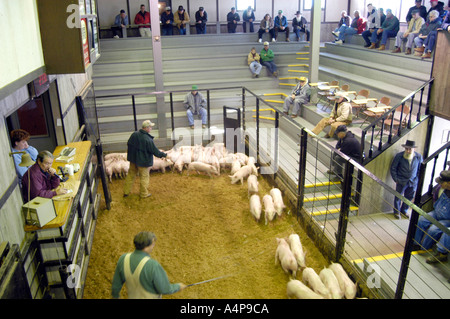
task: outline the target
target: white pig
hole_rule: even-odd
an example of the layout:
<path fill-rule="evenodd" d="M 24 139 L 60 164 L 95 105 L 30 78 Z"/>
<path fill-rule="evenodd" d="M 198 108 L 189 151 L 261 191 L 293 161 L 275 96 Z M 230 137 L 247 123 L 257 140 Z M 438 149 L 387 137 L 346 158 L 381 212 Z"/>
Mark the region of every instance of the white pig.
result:
<path fill-rule="evenodd" d="M 231 170 L 230 174 L 233 175 L 241 168 L 241 165 L 239 161 L 238 160 L 234 160 L 231 166 Z"/>
<path fill-rule="evenodd" d="M 332 263 L 329 267 L 333 272 L 338 280 L 340 287 L 341 291 L 343 291 L 346 299 L 354 299 L 356 295 L 357 289 L 356 285 L 350 278 L 346 272 L 343 268 L 341 264 L 337 263 Z"/>
<path fill-rule="evenodd" d="M 120 168 L 122 176 L 122 177 L 126 177 L 127 176 L 129 171 L 130 163 L 129 161 L 121 161 L 120 164 Z"/>
<path fill-rule="evenodd" d="M 292 280 L 292 279 L 288 282 L 287 287 L 287 295 L 290 299 L 293 295 L 294 296 L 299 299 L 324 299 L 324 297 L 316 293 L 311 289 L 300 281 L 298 280 Z"/>
<path fill-rule="evenodd" d="M 303 250 L 299 235 L 295 234 L 291 234 L 288 239 L 291 251 L 292 251 L 296 259 L 299 266 L 303 268 L 307 267 L 306 266 L 305 259 L 305 254 Z"/>
<path fill-rule="evenodd" d="M 295 279 L 298 266 L 294 256 L 290 249 L 288 244 L 285 239 L 281 238 L 276 238 L 278 245 L 276 250 L 275 259 L 275 265 L 277 265 L 279 260 L 281 264 L 282 269 L 287 273 L 291 275 L 292 275 Z"/>
<path fill-rule="evenodd" d="M 315 292 L 319 294 L 325 298 L 326 299 L 330 299 L 331 297 L 329 289 L 326 287 L 322 281 L 317 273 L 312 268 L 308 267 L 307 267 L 303 270 L 302 275 L 302 281 L 307 285 Z"/>
<path fill-rule="evenodd" d="M 257 222 L 259 222 L 260 217 L 262 208 L 260 199 L 259 195 L 255 194 L 250 197 L 250 211 L 251 213 L 254 217 Z"/>
<path fill-rule="evenodd" d="M 272 198 L 270 195 L 266 194 L 267 195 L 264 195 L 263 199 L 265 214 L 265 225 L 267 225 L 268 221 L 270 222 L 274 219 L 276 212 L 274 207 Z"/>
<path fill-rule="evenodd" d="M 333 271 L 327 268 L 323 268 L 320 272 L 319 276 L 322 281 L 324 284 L 328 289 L 331 295 L 332 299 L 341 299 L 345 296 L 344 295 L 343 291 L 341 291 L 338 280 L 334 274 Z"/>
<path fill-rule="evenodd" d="M 274 204 L 275 209 L 279 217 L 280 215 L 281 217 L 282 212 L 286 206 L 285 205 L 283 201 L 282 195 L 281 191 L 277 188 L 272 188 L 270 192 L 271 197 L 272 196 Z"/>
<path fill-rule="evenodd" d="M 251 167 L 247 166 L 243 166 L 233 175 L 229 176 L 231 179 L 231 184 L 236 184 L 239 180 L 241 184 L 242 186 L 243 184 L 243 180 L 248 177 L 251 173 L 252 171 Z"/>
<path fill-rule="evenodd" d="M 109 166 L 106 166 L 105 169 L 106 174 L 109 180 L 109 182 L 112 182 L 112 168 L 109 164 Z"/>
<path fill-rule="evenodd" d="M 212 174 L 216 175 L 220 175 L 220 174 L 214 166 L 205 163 L 199 162 L 191 162 L 193 163 L 189 163 L 187 170 L 189 176 L 189 172 L 194 171 L 195 171 L 199 174 L 201 172 L 205 173 L 210 177 L 212 177 Z"/>
<path fill-rule="evenodd" d="M 155 157 L 154 160 L 153 164 L 150 168 L 150 170 L 155 170 L 153 171 L 161 170 L 164 174 L 167 167 L 171 167 L 174 163 L 169 159 L 163 158 L 162 159 Z"/>
<path fill-rule="evenodd" d="M 253 194 L 258 194 L 258 187 L 259 183 L 257 179 L 257 176 L 253 175 L 250 175 L 247 180 L 248 188 L 248 196 L 250 196 Z"/>

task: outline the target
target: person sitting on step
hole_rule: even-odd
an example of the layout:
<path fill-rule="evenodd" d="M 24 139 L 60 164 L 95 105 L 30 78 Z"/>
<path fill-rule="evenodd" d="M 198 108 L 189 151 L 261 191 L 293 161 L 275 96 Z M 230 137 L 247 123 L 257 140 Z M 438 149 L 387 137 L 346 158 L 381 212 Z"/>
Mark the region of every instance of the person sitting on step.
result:
<path fill-rule="evenodd" d="M 279 10 L 277 15 L 274 20 L 275 34 L 275 41 L 278 37 L 278 33 L 281 32 L 285 32 L 286 36 L 286 42 L 288 42 L 290 41 L 289 36 L 289 28 L 287 18 L 283 15 L 283 11 L 281 10 Z"/>
<path fill-rule="evenodd" d="M 275 76 L 273 77 L 278 77 L 277 67 L 275 63 L 273 62 L 274 56 L 274 52 L 270 49 L 269 48 L 269 42 L 266 41 L 262 50 L 260 53 L 261 64 L 267 68 L 269 74 Z"/>
<path fill-rule="evenodd" d="M 355 10 L 354 13 L 354 18 L 352 21 L 351 25 L 349 26 L 342 25 L 339 29 L 337 33 L 334 33 L 335 35 L 337 34 L 338 40 L 334 42 L 337 44 L 342 44 L 345 40 L 345 36 L 351 36 L 355 34 L 361 34 L 364 30 L 366 27 L 366 23 L 360 16 L 359 10 Z"/>
<path fill-rule="evenodd" d="M 442 20 L 439 16 L 439 11 L 434 10 L 429 13 L 428 19 L 422 26 L 419 32 L 419 35 L 413 40 L 416 46 L 414 56 L 430 55 L 427 57 L 431 57 L 431 53 L 434 48 L 436 39 L 437 32 L 433 33 L 433 31 L 437 31 L 442 26 Z"/>
<path fill-rule="evenodd" d="M 268 33 L 269 33 L 272 38 L 272 42 L 275 42 L 275 35 L 274 24 L 273 19 L 269 16 L 271 15 L 267 13 L 261 21 L 260 24 L 260 28 L 258 31 L 258 42 L 261 43 L 263 34 Z"/>
<path fill-rule="evenodd" d="M 367 18 L 367 30 L 366 30 L 361 34 L 365 42 L 364 48 L 365 46 L 366 48 L 371 46 L 371 38 L 372 34 L 377 32 L 378 28 L 380 28 L 382 23 L 386 20 L 386 16 L 384 13 L 382 8 L 377 9 L 370 4 L 368 4 L 367 7 L 368 11 Z M 381 39 L 381 35 L 377 34 L 377 40 Z"/>
<path fill-rule="evenodd" d="M 194 115 L 198 115 L 198 116 L 202 121 L 202 128 L 206 128 L 207 118 L 207 109 L 206 111 L 207 101 L 199 91 L 198 93 L 198 86 L 193 84 L 191 92 L 188 93 L 185 98 L 183 104 L 187 111 L 186 111 L 189 123 L 190 128 L 194 130 Z"/>
<path fill-rule="evenodd" d="M 405 32 L 399 32 L 396 37 L 395 44 L 395 48 L 391 53 L 401 53 L 401 48 L 402 42 L 406 41 L 406 55 L 411 54 L 412 46 L 414 44 L 414 40 L 419 34 L 421 28 L 425 21 L 420 15 L 420 10 L 412 10 L 412 19 L 409 21 L 408 28 Z"/>
<path fill-rule="evenodd" d="M 300 108 L 305 104 L 310 102 L 311 89 L 308 83 L 308 79 L 305 77 L 300 77 L 299 82 L 296 87 L 292 90 L 291 95 L 285 98 L 283 110 L 284 114 L 289 115 L 289 111 L 290 105 L 294 104 L 291 118 L 296 118 L 299 114 Z"/>
<path fill-rule="evenodd" d="M 325 127 L 330 126 L 330 132 L 323 137 L 328 138 L 333 137 L 334 133 L 338 126 L 343 125 L 350 125 L 352 122 L 353 113 L 352 115 L 352 107 L 350 103 L 350 99 L 344 94 L 338 92 L 335 95 L 336 99 L 335 104 L 331 112 L 329 117 L 323 119 L 316 125 L 312 131 L 317 136 Z"/>
<path fill-rule="evenodd" d="M 395 37 L 399 30 L 399 22 L 398 18 L 393 15 L 391 9 L 386 9 L 386 18 L 382 24 L 380 29 L 373 33 L 371 37 L 371 45 L 368 49 L 375 49 L 376 44 L 377 40 L 377 35 L 381 35 L 380 48 L 379 46 L 378 50 L 385 50 L 385 46 L 389 37 Z"/>
<path fill-rule="evenodd" d="M 297 37 L 297 41 L 300 41 L 300 33 L 302 33 L 306 34 L 306 41 L 310 41 L 310 32 L 307 28 L 307 21 L 300 11 L 297 11 L 294 18 L 293 17 L 292 24 L 293 30 Z"/>
<path fill-rule="evenodd" d="M 262 68 L 262 66 L 260 63 L 260 55 L 256 52 L 256 48 L 254 47 L 253 47 L 248 55 L 248 63 L 250 70 L 252 73 L 253 78 L 258 78 L 259 76 L 259 74 Z"/>

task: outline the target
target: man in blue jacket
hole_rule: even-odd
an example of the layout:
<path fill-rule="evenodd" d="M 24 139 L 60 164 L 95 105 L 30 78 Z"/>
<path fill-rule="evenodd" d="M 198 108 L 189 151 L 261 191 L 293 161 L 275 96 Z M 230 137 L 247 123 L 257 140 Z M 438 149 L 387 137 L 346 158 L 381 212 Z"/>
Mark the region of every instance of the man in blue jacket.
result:
<path fill-rule="evenodd" d="M 145 120 L 142 125 L 142 128 L 131 135 L 127 143 L 128 148 L 127 153 L 127 159 L 130 163 L 129 171 L 124 184 L 124 197 L 126 197 L 130 194 L 136 175 L 139 174 L 140 182 L 140 198 L 143 199 L 152 195 L 148 192 L 149 178 L 149 174 L 150 168 L 153 164 L 153 156 L 157 156 L 158 158 L 167 157 L 166 153 L 160 151 L 155 145 L 153 141 L 153 136 L 149 134 L 155 124 L 149 120 Z"/>
<path fill-rule="evenodd" d="M 414 141 L 408 140 L 402 145 L 406 150 L 395 155 L 390 168 L 391 175 L 396 185 L 396 191 L 401 194 L 410 201 L 413 199 L 417 187 L 419 175 L 418 175 L 420 166 L 423 160 L 422 155 L 416 152 L 415 151 L 416 146 Z M 409 208 L 408 204 L 402 203 L 401 199 L 395 197 L 394 202 L 394 216 L 398 219 L 400 219 L 400 213 L 406 215 Z"/>
<path fill-rule="evenodd" d="M 126 11 L 122 9 L 118 15 L 115 18 L 114 26 L 111 27 L 111 28 L 114 33 L 114 38 L 119 39 L 117 38 L 123 37 L 123 33 L 122 32 L 123 28 L 125 28 L 129 25 L 129 21 L 128 17 L 125 12 Z"/>
<path fill-rule="evenodd" d="M 277 15 L 274 20 L 275 37 L 275 41 L 276 40 L 278 36 L 278 32 L 285 32 L 286 34 L 286 41 L 288 42 L 290 41 L 289 36 L 289 30 L 287 18 L 284 16 L 282 10 L 279 10 Z"/>

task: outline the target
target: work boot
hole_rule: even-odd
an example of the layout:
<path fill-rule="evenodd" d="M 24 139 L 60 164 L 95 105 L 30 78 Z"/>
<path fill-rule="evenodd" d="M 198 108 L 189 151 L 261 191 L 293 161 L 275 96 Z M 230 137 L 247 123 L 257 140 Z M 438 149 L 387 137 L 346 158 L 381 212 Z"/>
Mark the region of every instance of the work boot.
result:
<path fill-rule="evenodd" d="M 421 46 L 422 47 L 418 47 L 414 49 L 416 53 L 417 52 L 423 53 L 425 51 L 425 47 Z"/>
<path fill-rule="evenodd" d="M 394 53 L 401 53 L 401 49 L 398 47 L 395 48 L 395 49 L 390 52 Z"/>
<path fill-rule="evenodd" d="M 290 42 L 290 39 L 288 38 L 287 37 L 286 42 Z"/>
<path fill-rule="evenodd" d="M 406 55 L 411 55 L 411 48 L 407 48 L 405 54 Z"/>
<path fill-rule="evenodd" d="M 427 52 L 422 55 L 422 59 L 429 58 L 431 58 L 431 52 L 429 51 Z"/>
<path fill-rule="evenodd" d="M 441 253 L 437 251 L 434 253 L 432 253 L 432 255 L 426 259 L 426 263 L 430 264 L 434 264 L 435 263 L 447 261 L 447 254 L 445 254 Z"/>
<path fill-rule="evenodd" d="M 385 45 L 381 44 L 383 45 L 379 45 L 381 46 L 376 50 L 381 50 L 379 51 L 385 50 Z"/>
<path fill-rule="evenodd" d="M 287 112 L 283 112 L 284 114 L 288 116 L 290 114 Z"/>
<path fill-rule="evenodd" d="M 371 43 L 371 45 L 367 48 L 370 49 L 375 49 L 376 45 L 375 43 Z"/>
<path fill-rule="evenodd" d="M 327 170 L 327 174 L 332 175 L 336 175 L 336 173 L 335 172 L 331 170 Z"/>

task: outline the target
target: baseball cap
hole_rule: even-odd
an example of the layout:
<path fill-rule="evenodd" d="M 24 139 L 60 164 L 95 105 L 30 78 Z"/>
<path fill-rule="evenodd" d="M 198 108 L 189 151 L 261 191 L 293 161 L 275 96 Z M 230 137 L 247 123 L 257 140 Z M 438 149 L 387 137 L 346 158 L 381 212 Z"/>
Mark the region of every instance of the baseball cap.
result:
<path fill-rule="evenodd" d="M 265 41 L 264 44 L 264 46 L 269 46 L 269 42 Z"/>
<path fill-rule="evenodd" d="M 171 9 L 170 5 L 169 7 L 168 5 L 165 9 L 166 11 L 170 11 Z"/>
<path fill-rule="evenodd" d="M 308 81 L 307 80 L 307 78 L 302 76 L 302 77 L 299 78 L 299 81 L 304 82 Z"/>
<path fill-rule="evenodd" d="M 346 132 L 347 130 L 347 126 L 345 125 L 341 125 L 339 126 L 338 126 L 335 132 L 336 132 L 336 134 L 340 133 L 341 132 Z"/>
<path fill-rule="evenodd" d="M 198 90 L 198 86 L 196 85 L 192 85 L 192 90 Z"/>
<path fill-rule="evenodd" d="M 152 127 L 156 124 L 154 123 L 153 123 L 149 120 L 147 120 L 142 123 L 142 128 Z"/>
<path fill-rule="evenodd" d="M 283 13 L 283 11 L 282 10 L 278 10 L 278 14 Z"/>

